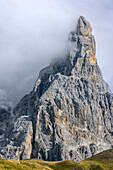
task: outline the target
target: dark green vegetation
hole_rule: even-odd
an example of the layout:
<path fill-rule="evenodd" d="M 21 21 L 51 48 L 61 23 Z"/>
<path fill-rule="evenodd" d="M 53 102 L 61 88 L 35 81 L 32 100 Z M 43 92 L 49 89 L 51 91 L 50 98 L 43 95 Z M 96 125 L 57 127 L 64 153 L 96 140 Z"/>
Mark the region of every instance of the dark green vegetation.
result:
<path fill-rule="evenodd" d="M 17 161 L 4 159 L 0 159 L 0 169 L 20 170 L 28 170 L 32 169 L 43 170 L 113 170 L 113 149 L 109 150 L 108 150 L 94 156 L 83 161 L 77 162 L 70 161 L 66 160 L 66 161 L 53 162 L 49 162 L 37 159 L 25 160 Z"/>

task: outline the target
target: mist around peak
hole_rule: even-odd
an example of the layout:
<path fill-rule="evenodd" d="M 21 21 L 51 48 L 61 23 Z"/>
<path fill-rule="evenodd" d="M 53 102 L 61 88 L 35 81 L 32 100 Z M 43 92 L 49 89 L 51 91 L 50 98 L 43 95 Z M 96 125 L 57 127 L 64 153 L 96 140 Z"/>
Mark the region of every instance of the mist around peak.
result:
<path fill-rule="evenodd" d="M 24 1 L 16 0 L 1 0 L 0 3 L 0 56 L 1 60 L 0 67 L 0 89 L 4 89 L 7 94 L 8 100 L 10 100 L 15 104 L 19 101 L 21 97 L 25 94 L 30 92 L 38 76 L 40 69 L 48 65 L 52 59 L 56 57 L 63 56 L 67 53 L 69 47 L 68 40 L 68 35 L 71 30 L 76 30 L 77 21 L 80 15 L 84 16 L 91 22 L 93 29 L 93 35 L 95 35 L 97 44 L 97 49 L 96 56 L 103 73 L 105 80 L 110 84 L 112 89 L 113 72 L 112 67 L 112 43 L 113 27 L 111 21 L 113 17 L 112 6 L 113 8 L 113 2 L 110 0 L 106 2 L 105 0 L 100 1 L 96 1 L 82 0 L 80 2 L 71 0 L 66 1 L 54 0 L 41 1 L 31 0 L 22 0 Z"/>

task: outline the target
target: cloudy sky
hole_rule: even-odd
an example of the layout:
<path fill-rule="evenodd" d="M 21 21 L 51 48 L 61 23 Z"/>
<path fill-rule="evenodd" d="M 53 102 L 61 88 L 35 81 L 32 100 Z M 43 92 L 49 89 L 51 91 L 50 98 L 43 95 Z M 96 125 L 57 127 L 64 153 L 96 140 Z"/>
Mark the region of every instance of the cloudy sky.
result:
<path fill-rule="evenodd" d="M 45 66 L 47 66 L 51 60 L 53 58 L 60 55 L 61 56 L 65 54 L 68 47 L 67 41 L 69 31 L 75 30 L 78 18 L 81 15 L 85 16 L 87 20 L 89 20 L 92 26 L 93 30 L 93 34 L 96 40 L 97 54 L 97 58 L 98 62 L 103 74 L 104 79 L 108 82 L 113 92 L 113 53 L 112 55 L 113 45 L 112 41 L 113 37 L 113 0 L 52 0 L 0 0 L 0 89 L 4 89 L 6 91 L 7 97 L 11 99 L 15 103 L 19 101 L 22 96 L 27 93 L 32 89 L 35 82 L 38 76 L 39 70 Z"/>

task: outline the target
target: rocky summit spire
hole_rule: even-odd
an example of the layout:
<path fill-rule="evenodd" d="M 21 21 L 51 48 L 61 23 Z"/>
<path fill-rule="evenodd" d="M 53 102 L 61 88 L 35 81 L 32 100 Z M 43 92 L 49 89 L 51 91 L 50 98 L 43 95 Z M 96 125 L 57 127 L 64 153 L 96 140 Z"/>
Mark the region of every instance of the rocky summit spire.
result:
<path fill-rule="evenodd" d="M 91 29 L 91 24 L 82 16 L 81 15 L 78 21 L 77 32 L 78 35 L 81 35 L 85 37 L 91 36 L 92 28 Z"/>
<path fill-rule="evenodd" d="M 91 24 L 83 17 L 79 17 L 77 30 L 70 33 L 70 40 L 72 43 L 72 47 L 68 55 L 64 58 L 58 61 L 53 62 L 47 67 L 40 71 L 39 76 L 31 93 L 23 98 L 14 109 L 12 116 L 9 119 L 9 123 L 8 128 L 5 129 L 5 134 L 0 136 L 0 158 L 21 159 L 37 158 L 51 161 L 55 161 L 67 159 L 76 161 L 85 159 L 97 153 L 109 148 L 112 148 L 113 144 L 113 95 L 110 90 L 108 84 L 104 81 L 96 59 L 95 41 L 91 31 Z M 5 117 L 1 119 L 5 123 Z"/>
<path fill-rule="evenodd" d="M 83 17 L 81 16 L 78 21 L 77 29 L 76 32 L 71 32 L 70 35 L 70 39 L 73 43 L 74 41 L 74 47 L 71 51 L 73 52 L 73 59 L 78 58 L 79 56 L 83 57 L 87 57 L 89 63 L 90 61 L 90 64 L 96 64 L 96 57 L 95 59 L 96 48 L 94 36 L 91 34 L 92 30 L 90 23 Z"/>
<path fill-rule="evenodd" d="M 103 81 L 102 75 L 98 65 L 97 63 L 96 56 L 96 45 L 94 37 L 91 33 L 92 29 L 90 24 L 85 18 L 81 16 L 78 21 L 77 29 L 75 32 L 71 32 L 70 34 L 70 38 L 68 39 L 73 43 L 72 48 L 69 55 L 70 61 L 73 66 L 72 71 L 71 69 L 71 74 L 76 76 L 78 77 L 82 77 L 80 76 L 87 78 L 87 80 L 92 82 L 95 84 L 104 84 L 100 81 Z"/>

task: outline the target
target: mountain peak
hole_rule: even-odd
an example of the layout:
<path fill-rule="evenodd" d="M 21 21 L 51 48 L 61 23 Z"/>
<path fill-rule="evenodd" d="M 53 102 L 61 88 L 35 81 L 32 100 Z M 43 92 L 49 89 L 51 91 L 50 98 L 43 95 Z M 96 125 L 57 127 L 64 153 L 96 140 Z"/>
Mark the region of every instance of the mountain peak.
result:
<path fill-rule="evenodd" d="M 101 77 L 102 80 L 102 75 L 97 63 L 96 56 L 96 45 L 94 36 L 91 34 L 92 30 L 91 25 L 83 16 L 79 16 L 81 17 L 78 19 L 77 30 L 74 32 L 73 30 L 70 34 L 70 38 L 69 39 L 72 43 L 72 48 L 71 48 L 69 57 L 71 62 L 74 67 L 74 69 L 73 70 L 76 76 L 81 75 L 79 76 L 87 77 L 88 80 L 88 77 L 93 77 L 93 81 L 98 79 L 98 77 Z M 91 70 L 93 71 L 90 71 Z"/>
<path fill-rule="evenodd" d="M 76 32 L 70 32 L 70 39 L 72 43 L 72 47 L 70 52 L 65 58 L 56 61 L 40 71 L 38 79 L 35 84 L 34 88 L 29 95 L 26 95 L 18 104 L 15 108 L 12 115 L 8 118 L 8 122 L 6 122 L 6 115 L 1 118 L 1 123 L 0 128 L 3 132 L 0 135 L 0 158 L 21 159 L 37 158 L 52 161 L 65 160 L 65 159 L 77 161 L 80 160 L 85 159 L 97 153 L 110 148 L 113 146 L 113 96 L 107 84 L 103 79 L 101 72 L 95 57 L 96 53 L 95 41 L 94 37 L 91 33 L 91 25 L 85 18 L 81 16 L 78 21 L 78 24 Z M 4 124 L 6 124 L 6 128 L 4 128 Z"/>
<path fill-rule="evenodd" d="M 90 54 L 91 58 L 92 57 L 91 61 L 94 57 L 94 62 L 93 60 L 92 64 L 96 64 L 95 53 L 96 55 L 96 46 L 94 36 L 91 34 L 92 32 L 91 24 L 84 18 L 86 17 L 80 16 L 79 20 L 78 18 L 77 30 L 74 32 L 73 30 L 70 34 L 70 36 L 69 40 L 71 40 L 74 44 L 73 52 L 74 50 L 76 54 L 77 51 L 77 56 L 81 56 L 84 57 L 89 54 Z"/>
<path fill-rule="evenodd" d="M 86 17 L 80 16 L 79 20 L 78 21 L 77 30 L 77 34 L 80 35 L 84 36 L 85 37 L 91 36 L 92 31 L 91 24 L 84 18 Z"/>

